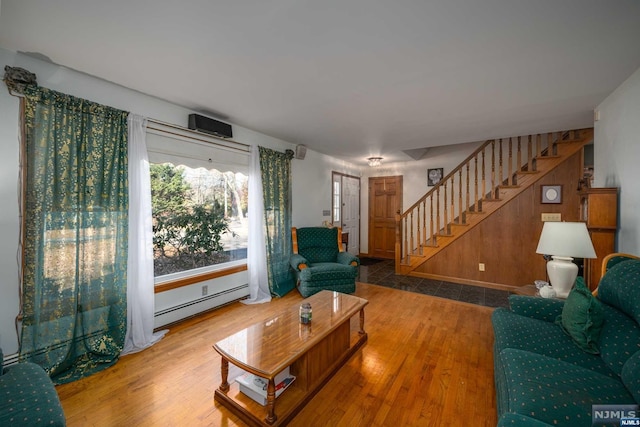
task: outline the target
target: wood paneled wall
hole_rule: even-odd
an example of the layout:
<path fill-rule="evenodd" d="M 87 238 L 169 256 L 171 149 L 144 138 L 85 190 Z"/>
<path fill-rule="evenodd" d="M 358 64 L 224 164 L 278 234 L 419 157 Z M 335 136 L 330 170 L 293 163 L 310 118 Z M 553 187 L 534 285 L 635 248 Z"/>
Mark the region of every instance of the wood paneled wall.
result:
<path fill-rule="evenodd" d="M 535 252 L 543 225 L 541 213 L 561 213 L 563 221 L 579 221 L 579 198 L 577 187 L 583 168 L 582 151 L 568 159 L 534 185 L 522 193 L 458 240 L 422 265 L 415 271 L 446 278 L 454 282 L 476 284 L 493 284 L 509 286 L 520 286 L 533 283 L 534 279 L 546 279 L 546 263 L 541 255 Z M 541 204 L 541 185 L 563 185 L 561 204 Z M 485 272 L 479 271 L 479 263 L 485 263 Z"/>

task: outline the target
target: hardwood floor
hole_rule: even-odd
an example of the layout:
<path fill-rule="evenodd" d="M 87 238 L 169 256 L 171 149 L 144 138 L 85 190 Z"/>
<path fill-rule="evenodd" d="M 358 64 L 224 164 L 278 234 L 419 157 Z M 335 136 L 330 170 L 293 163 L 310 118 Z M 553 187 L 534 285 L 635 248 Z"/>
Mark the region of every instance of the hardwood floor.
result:
<path fill-rule="evenodd" d="M 491 308 L 373 285 L 358 283 L 356 295 L 368 299 L 365 324 L 370 339 L 288 425 L 299 426 L 431 426 L 472 424 L 476 426 L 496 424 L 492 350 L 493 336 L 490 320 Z M 236 303 L 177 325 L 156 345 L 140 353 L 122 357 L 116 365 L 89 378 L 57 387 L 69 426 L 244 426 L 242 422 L 213 401 L 214 390 L 220 385 L 220 359 L 212 348 L 213 343 L 251 323 L 267 318 L 302 299 L 296 291 L 263 305 L 247 306 Z M 351 327 L 358 328 L 357 321 Z"/>

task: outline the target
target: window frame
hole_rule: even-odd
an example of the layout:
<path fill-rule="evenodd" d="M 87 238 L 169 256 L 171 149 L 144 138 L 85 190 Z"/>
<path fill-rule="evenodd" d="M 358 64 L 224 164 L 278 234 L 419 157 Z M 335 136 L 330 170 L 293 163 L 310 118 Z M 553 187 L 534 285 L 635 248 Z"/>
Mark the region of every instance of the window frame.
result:
<path fill-rule="evenodd" d="M 195 157 L 184 150 L 180 151 L 180 143 L 195 144 L 205 149 L 216 149 L 225 151 L 237 159 L 239 154 L 246 157 L 246 164 L 235 163 L 238 169 L 229 169 L 238 172 L 246 171 L 248 177 L 248 169 L 250 150 L 250 145 L 241 143 L 228 139 L 219 138 L 175 125 L 159 121 L 148 119 L 147 130 L 147 135 L 153 135 L 176 140 L 176 144 L 169 150 L 150 145 L 147 141 L 147 152 L 150 158 L 149 163 L 159 163 L 150 159 L 155 155 L 159 155 L 164 159 L 173 159 L 172 164 L 179 164 L 184 163 L 184 159 L 193 159 L 205 162 L 211 163 L 212 157 L 207 158 Z M 183 271 L 154 277 L 154 292 L 158 293 L 229 275 L 235 274 L 247 270 L 247 258 Z"/>

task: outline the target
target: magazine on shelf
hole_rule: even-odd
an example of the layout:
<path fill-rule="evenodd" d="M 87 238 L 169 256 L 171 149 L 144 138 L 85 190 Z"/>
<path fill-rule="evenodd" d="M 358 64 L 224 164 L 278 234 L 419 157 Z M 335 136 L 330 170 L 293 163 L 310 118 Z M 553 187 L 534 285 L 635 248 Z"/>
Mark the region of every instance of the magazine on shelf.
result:
<path fill-rule="evenodd" d="M 267 390 L 268 380 L 264 378 L 248 373 L 246 373 L 238 377 L 234 380 L 239 384 L 240 391 L 258 403 L 264 406 L 267 402 Z M 284 372 L 277 375 L 275 379 L 280 382 L 276 382 L 276 398 L 286 390 L 295 379 L 296 377 L 289 374 L 288 367 Z"/>

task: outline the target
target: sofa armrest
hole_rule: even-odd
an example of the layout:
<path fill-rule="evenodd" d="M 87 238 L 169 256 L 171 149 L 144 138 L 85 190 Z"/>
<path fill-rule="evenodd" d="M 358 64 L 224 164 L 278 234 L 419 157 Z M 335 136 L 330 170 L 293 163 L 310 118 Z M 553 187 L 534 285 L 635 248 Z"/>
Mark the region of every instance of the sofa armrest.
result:
<path fill-rule="evenodd" d="M 517 314 L 528 317 L 550 322 L 554 322 L 557 316 L 561 314 L 564 304 L 564 300 L 552 299 L 547 299 L 539 297 L 516 295 L 509 295 L 509 303 L 511 311 Z"/>
<path fill-rule="evenodd" d="M 307 259 L 301 255 L 299 254 L 292 254 L 290 258 L 290 264 L 293 269 L 297 271 L 300 271 L 308 267 L 309 267 L 309 263 Z"/>
<path fill-rule="evenodd" d="M 351 265 L 355 267 L 359 267 L 359 258 L 347 252 L 339 252 L 337 256 L 337 262 L 341 264 L 347 265 Z"/>

